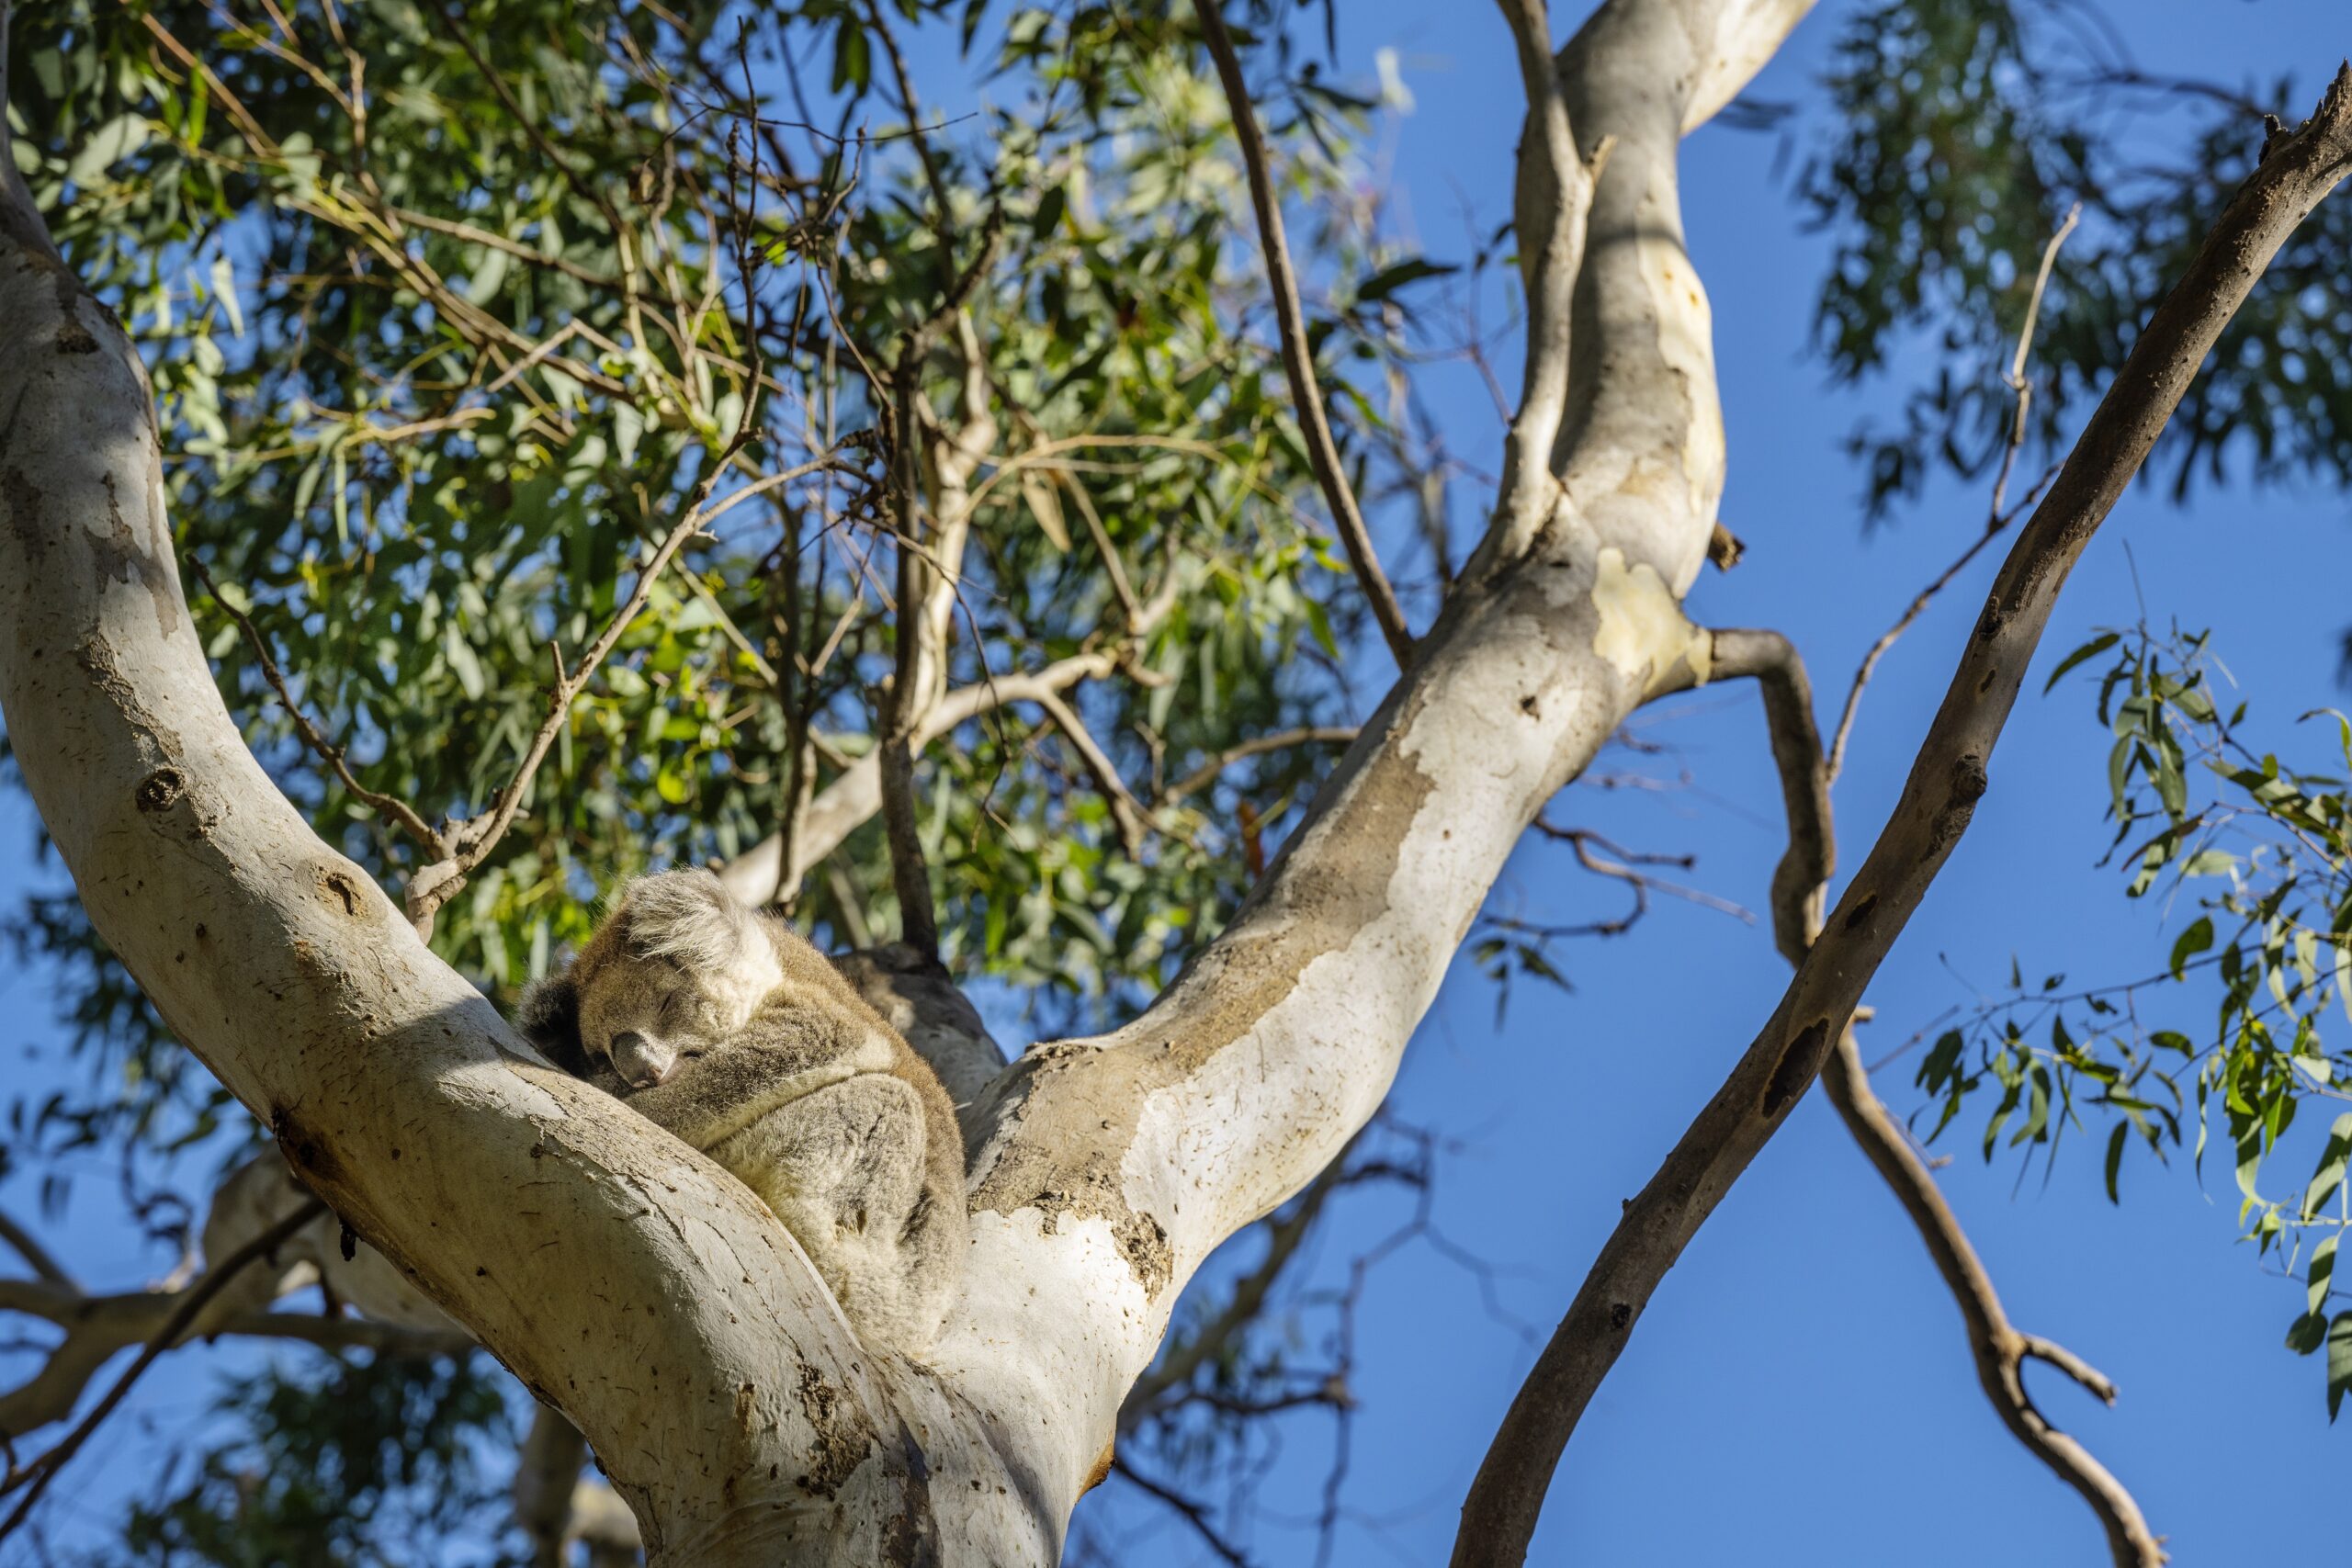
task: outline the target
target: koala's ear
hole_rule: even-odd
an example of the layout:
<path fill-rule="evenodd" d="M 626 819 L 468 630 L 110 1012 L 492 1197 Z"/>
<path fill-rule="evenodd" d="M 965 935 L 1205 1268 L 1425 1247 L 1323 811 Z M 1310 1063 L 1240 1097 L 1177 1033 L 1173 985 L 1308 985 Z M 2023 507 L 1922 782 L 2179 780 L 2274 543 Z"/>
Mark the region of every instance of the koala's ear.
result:
<path fill-rule="evenodd" d="M 590 1066 L 580 1032 L 578 988 L 569 974 L 553 974 L 531 984 L 523 994 L 514 1022 L 524 1036 L 557 1067 L 575 1077 L 586 1077 Z"/>
<path fill-rule="evenodd" d="M 628 885 L 619 908 L 628 919 L 628 944 L 640 953 L 672 959 L 695 970 L 720 971 L 730 969 L 758 950 L 765 936 L 756 913 L 729 892 L 716 875 L 705 869 L 673 871 L 639 879 Z"/>

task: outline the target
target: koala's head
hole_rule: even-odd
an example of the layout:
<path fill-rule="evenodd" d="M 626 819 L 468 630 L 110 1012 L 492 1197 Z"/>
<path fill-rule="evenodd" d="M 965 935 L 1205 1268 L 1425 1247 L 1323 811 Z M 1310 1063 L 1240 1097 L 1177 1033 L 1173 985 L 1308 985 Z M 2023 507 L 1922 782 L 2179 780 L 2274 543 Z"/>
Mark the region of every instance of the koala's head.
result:
<path fill-rule="evenodd" d="M 517 1021 L 524 1033 L 559 1066 L 583 1077 L 616 1077 L 626 1092 L 663 1083 L 691 1059 L 723 1047 L 783 977 L 773 942 L 760 916 L 735 897 L 707 870 L 680 870 L 639 879 L 628 884 L 601 927 L 567 970 L 537 983 L 526 992 Z"/>

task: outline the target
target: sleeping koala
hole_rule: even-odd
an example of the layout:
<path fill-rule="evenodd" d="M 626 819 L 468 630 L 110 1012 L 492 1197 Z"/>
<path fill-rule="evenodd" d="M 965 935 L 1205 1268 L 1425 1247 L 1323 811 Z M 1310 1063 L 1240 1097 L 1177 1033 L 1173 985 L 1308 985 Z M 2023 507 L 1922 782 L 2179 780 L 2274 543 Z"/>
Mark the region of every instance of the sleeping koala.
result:
<path fill-rule="evenodd" d="M 705 870 L 682 870 L 634 880 L 569 969 L 535 984 L 523 997 L 517 1026 L 553 1063 L 612 1093 L 741 1179 L 792 1231 L 857 1333 L 870 1346 L 915 1353 L 935 1337 L 960 1278 L 967 1228 L 961 1142 L 954 1107 L 933 1069 L 853 989 L 823 955 L 779 919 L 752 911 Z"/>

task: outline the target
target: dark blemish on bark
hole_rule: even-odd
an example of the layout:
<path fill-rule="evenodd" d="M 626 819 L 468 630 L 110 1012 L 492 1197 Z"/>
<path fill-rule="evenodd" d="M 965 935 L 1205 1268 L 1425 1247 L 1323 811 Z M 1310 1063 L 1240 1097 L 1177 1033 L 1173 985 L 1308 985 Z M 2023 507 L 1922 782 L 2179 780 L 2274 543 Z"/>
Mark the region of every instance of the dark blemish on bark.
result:
<path fill-rule="evenodd" d="M 338 1247 L 342 1259 L 347 1263 L 355 1260 L 357 1243 L 357 1237 L 347 1223 L 339 1221 Z"/>
<path fill-rule="evenodd" d="M 800 1369 L 796 1393 L 815 1435 L 810 1469 L 799 1478 L 798 1486 L 811 1495 L 831 1499 L 865 1460 L 875 1444 L 875 1433 L 862 1410 L 830 1386 L 816 1367 L 805 1365 Z"/>
<path fill-rule="evenodd" d="M 62 317 L 54 340 L 55 350 L 62 355 L 84 355 L 96 352 L 98 344 L 96 339 L 79 321 L 75 304 L 80 292 L 78 283 L 70 270 L 61 267 L 57 271 L 55 283 Z"/>
<path fill-rule="evenodd" d="M 1626 1329 L 1634 1314 L 1633 1307 L 1628 1303 L 1620 1302 L 1611 1304 L 1610 1312 L 1610 1321 L 1612 1330 L 1622 1332 Z"/>
<path fill-rule="evenodd" d="M 109 525 L 105 536 L 92 536 L 92 547 L 102 577 L 126 584 L 138 583 L 147 591 L 162 634 L 168 638 L 176 632 L 179 614 L 176 585 L 160 559 L 144 546 L 130 525 L 121 510 L 115 476 L 110 472 L 100 475 L 107 497 Z"/>
<path fill-rule="evenodd" d="M 270 1118 L 272 1132 L 281 1154 L 303 1183 L 314 1190 L 340 1186 L 344 1175 L 339 1162 L 322 1139 L 309 1130 L 290 1110 L 273 1108 Z"/>
<path fill-rule="evenodd" d="M 1106 1441 L 1104 1448 L 1090 1470 L 1080 1489 L 1081 1496 L 1102 1483 L 1113 1468 L 1115 1452 L 1115 1438 Z M 980 1483 L 976 1479 L 971 1483 L 976 1491 L 979 1488 Z"/>
<path fill-rule="evenodd" d="M 0 500 L 6 501 L 11 531 L 18 541 L 30 566 L 38 568 L 44 558 L 49 545 L 41 517 L 43 495 L 20 468 L 11 466 L 0 474 Z"/>
<path fill-rule="evenodd" d="M 905 1504 L 899 1513 L 885 1523 L 880 1547 L 882 1562 L 889 1568 L 938 1568 L 942 1562 L 939 1533 L 933 1508 L 927 1457 L 903 1422 L 899 1426 L 899 1447 L 906 1464 Z"/>
<path fill-rule="evenodd" d="M 1124 1256 L 1148 1296 L 1156 1297 L 1172 1276 L 1172 1253 L 1164 1228 L 1148 1213 L 1133 1213 L 1125 1220 L 1114 1224 L 1114 1234 Z"/>
<path fill-rule="evenodd" d="M 1973 754 L 1964 754 L 1958 760 L 1953 772 L 1953 794 L 1956 801 L 1971 807 L 1988 791 L 1989 780 L 1984 761 Z"/>
<path fill-rule="evenodd" d="M 1988 597 L 1974 630 L 1976 640 L 1989 642 L 1999 634 L 2008 618 L 2001 608 L 1996 595 Z"/>
<path fill-rule="evenodd" d="M 165 766 L 150 773 L 136 787 L 134 797 L 137 808 L 143 813 L 152 813 L 166 809 L 179 799 L 185 791 L 185 779 L 175 768 Z M 198 927 L 198 937 L 203 935 L 203 927 Z"/>
<path fill-rule="evenodd" d="M 350 879 L 340 871 L 328 871 L 322 878 L 322 886 L 341 899 L 346 916 L 356 916 L 359 911 L 358 895 Z"/>
<path fill-rule="evenodd" d="M 1849 914 L 1843 922 L 1843 929 L 1849 931 L 1856 930 L 1868 920 L 1874 911 L 1878 899 L 1874 893 L 1864 897 Z"/>
<path fill-rule="evenodd" d="M 1519 706 L 1522 713 L 1534 717 L 1541 717 L 1540 705 L 1536 694 L 1532 694 L 1520 698 Z"/>
<path fill-rule="evenodd" d="M 1781 1057 L 1767 1086 L 1761 1103 L 1762 1114 L 1769 1120 L 1776 1117 L 1799 1096 L 1816 1070 L 1810 1058 L 1816 1054 L 1827 1036 L 1828 1026 L 1826 1020 L 1816 1019 L 1796 1036 Z"/>

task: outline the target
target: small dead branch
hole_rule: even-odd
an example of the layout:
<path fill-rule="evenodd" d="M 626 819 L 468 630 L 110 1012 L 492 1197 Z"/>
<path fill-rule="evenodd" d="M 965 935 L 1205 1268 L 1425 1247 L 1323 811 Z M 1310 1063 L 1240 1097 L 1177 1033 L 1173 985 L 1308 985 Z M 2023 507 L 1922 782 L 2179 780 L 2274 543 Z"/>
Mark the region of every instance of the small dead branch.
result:
<path fill-rule="evenodd" d="M 1282 357 L 1311 465 L 1363 590 L 1400 668 L 1410 664 L 1414 645 L 1412 635 L 1374 550 L 1369 531 L 1343 471 L 1323 408 L 1266 152 L 1241 70 L 1216 0 L 1195 9 L 1227 98 L 1248 177 L 1277 319 Z"/>
<path fill-rule="evenodd" d="M 1883 657 L 1945 588 L 2027 507 L 2032 505 L 2058 470 L 2052 467 L 2013 511 L 2005 510 L 2006 491 L 2018 457 L 2025 443 L 2032 386 L 2025 372 L 2041 305 L 2060 247 L 2078 224 L 2080 202 L 2072 207 L 2044 249 L 2011 366 L 2002 378 L 2017 396 L 2011 427 L 1993 491 L 1986 524 L 1977 538 L 1912 601 L 1900 616 L 1873 644 L 1862 660 L 1850 685 L 1827 756 L 1827 780 L 1833 784 L 1839 774 L 1862 694 Z"/>

